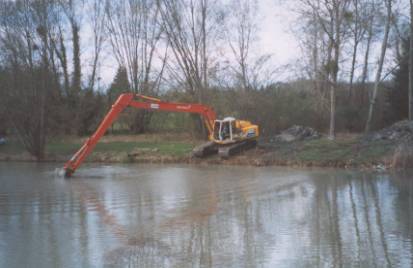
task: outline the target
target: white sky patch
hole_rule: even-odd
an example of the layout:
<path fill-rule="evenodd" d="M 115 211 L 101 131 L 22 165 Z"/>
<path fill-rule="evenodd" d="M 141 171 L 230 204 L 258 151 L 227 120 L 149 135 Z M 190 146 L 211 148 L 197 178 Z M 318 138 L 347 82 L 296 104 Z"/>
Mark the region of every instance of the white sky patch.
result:
<path fill-rule="evenodd" d="M 280 74 L 277 76 L 277 80 L 282 81 L 292 79 L 296 79 L 299 74 L 295 73 L 303 63 L 303 55 L 299 45 L 297 33 L 293 31 L 293 27 L 299 20 L 299 13 L 294 11 L 297 8 L 295 0 L 288 1 L 276 0 L 257 0 L 258 6 L 256 21 L 258 28 L 255 39 L 251 45 L 251 54 L 252 58 L 258 57 L 266 54 L 272 56 L 270 64 L 274 69 L 281 68 Z M 101 55 L 101 61 L 98 70 L 99 81 L 95 82 L 98 88 L 105 90 L 112 82 L 118 66 L 108 40 L 107 41 Z M 82 66 L 84 74 L 83 79 L 86 83 L 91 69 L 90 64 L 93 52 L 92 35 L 90 27 L 86 25 L 88 18 L 83 18 L 85 23 L 81 29 L 81 41 L 84 46 L 82 50 Z M 351 59 L 347 50 L 351 43 L 347 43 L 343 46 L 342 57 L 342 68 L 339 73 L 341 80 L 347 80 L 350 68 Z M 370 79 L 373 78 L 376 67 L 377 58 L 380 51 L 380 46 L 381 38 L 378 38 L 372 46 L 370 58 Z M 395 55 L 392 47 L 388 47 L 383 75 L 386 75 L 393 68 Z M 362 44 L 357 58 L 356 81 L 361 74 L 364 54 L 364 49 Z M 234 56 L 228 45 L 228 49 L 221 47 L 221 55 L 217 55 L 223 60 L 232 61 Z M 170 51 L 169 56 L 173 55 Z M 392 78 L 389 75 L 387 79 Z"/>
<path fill-rule="evenodd" d="M 300 49 L 297 41 L 295 37 L 291 32 L 292 23 L 296 20 L 297 15 L 284 5 L 277 4 L 275 0 L 260 0 L 259 5 L 258 18 L 259 36 L 258 44 L 259 50 L 263 53 L 273 54 L 273 60 L 276 65 L 284 65 L 295 61 L 299 57 Z"/>
<path fill-rule="evenodd" d="M 296 19 L 296 14 L 290 10 L 287 5 L 278 5 L 276 0 L 258 0 L 257 23 L 258 29 L 257 40 L 252 40 L 254 41 L 252 54 L 257 55 L 261 55 L 265 54 L 272 55 L 271 63 L 275 68 L 295 62 L 300 56 L 300 49 L 297 41 L 291 30 L 291 25 Z M 117 63 L 114 58 L 109 44 L 107 43 L 104 50 L 101 55 L 101 61 L 99 71 L 100 80 L 96 82 L 98 87 L 105 88 L 112 82 L 117 69 Z M 84 80 L 89 77 L 90 63 L 92 58 L 93 48 L 86 46 L 82 51 Z M 87 44 L 92 42 L 92 33 L 90 27 L 85 24 L 82 30 L 82 43 Z M 227 55 L 230 59 L 234 55 Z M 232 53 L 230 49 L 226 53 Z M 84 18 L 85 22 L 88 19 Z"/>

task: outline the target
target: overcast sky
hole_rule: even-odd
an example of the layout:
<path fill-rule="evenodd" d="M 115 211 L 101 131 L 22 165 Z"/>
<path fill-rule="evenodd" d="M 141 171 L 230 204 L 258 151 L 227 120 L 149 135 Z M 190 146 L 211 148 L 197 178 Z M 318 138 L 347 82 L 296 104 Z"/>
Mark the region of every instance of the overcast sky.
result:
<path fill-rule="evenodd" d="M 256 22 L 259 30 L 251 52 L 256 55 L 271 54 L 272 58 L 271 64 L 275 67 L 283 66 L 287 64 L 296 67 L 302 57 L 297 38 L 294 33 L 293 29 L 294 25 L 299 19 L 299 15 L 293 11 L 294 0 L 257 0 L 258 6 Z M 103 87 L 111 83 L 117 68 L 117 64 L 111 55 L 112 51 L 109 47 L 102 56 L 103 59 L 100 74 L 101 80 L 100 85 Z M 390 46 L 387 53 L 385 67 L 386 71 L 390 70 L 394 65 L 394 55 L 393 50 Z M 376 42 L 372 48 L 371 60 L 373 64 L 380 49 L 380 42 Z M 278 80 L 283 80 L 297 78 L 295 73 L 288 69 L 289 73 L 280 75 Z M 349 63 L 343 58 L 345 61 L 343 65 L 344 69 L 340 70 L 340 77 L 346 77 L 347 68 Z M 86 57 L 89 53 L 85 50 L 82 56 Z M 374 64 L 369 72 L 374 72 Z M 405 0 L 400 0 L 399 4 L 404 2 L 409 3 Z M 82 42 L 87 42 L 86 37 Z M 360 72 L 361 68 L 355 72 Z M 87 29 L 84 35 L 86 36 Z M 360 57 L 360 62 L 363 60 Z"/>
<path fill-rule="evenodd" d="M 259 0 L 259 11 L 258 26 L 260 27 L 258 44 L 262 50 L 262 52 L 273 54 L 276 61 L 282 65 L 295 61 L 299 57 L 300 51 L 296 38 L 291 32 L 291 28 L 297 17 L 298 16 L 285 5 L 281 5 L 275 0 Z"/>
<path fill-rule="evenodd" d="M 296 20 L 296 14 L 289 9 L 289 7 L 277 4 L 277 0 L 258 0 L 257 25 L 259 29 L 258 38 L 255 42 L 254 47 L 255 52 L 262 54 L 272 54 L 272 64 L 279 66 L 295 62 L 299 58 L 300 52 L 296 38 L 291 32 L 292 23 Z M 101 86 L 107 85 L 111 83 L 117 68 L 117 65 L 112 58 L 110 54 L 112 53 L 111 49 L 107 49 L 103 56 L 102 66 L 100 71 L 101 75 Z M 82 54 L 85 56 L 89 53 L 85 50 Z M 82 41 L 87 43 L 87 37 Z"/>

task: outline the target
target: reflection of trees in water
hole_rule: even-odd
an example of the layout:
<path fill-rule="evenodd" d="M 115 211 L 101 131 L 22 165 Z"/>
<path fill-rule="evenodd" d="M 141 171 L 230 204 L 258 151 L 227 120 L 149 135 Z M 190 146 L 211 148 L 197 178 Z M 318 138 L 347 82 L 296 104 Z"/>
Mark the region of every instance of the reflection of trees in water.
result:
<path fill-rule="evenodd" d="M 332 240 L 336 242 L 333 244 L 334 260 L 334 267 L 342 267 L 343 263 L 342 254 L 343 243 L 342 242 L 340 224 L 339 214 L 339 210 L 337 198 L 337 179 L 333 174 L 332 178 L 333 182 L 333 186 L 331 190 L 330 189 L 331 195 L 331 201 L 327 203 L 330 221 L 329 225 L 331 228 Z"/>
<path fill-rule="evenodd" d="M 370 185 L 374 208 L 375 208 L 376 220 L 376 224 L 379 230 L 381 243 L 383 250 L 383 252 L 387 266 L 387 267 L 391 267 L 391 262 L 389 257 L 388 248 L 385 236 L 384 230 L 381 213 L 381 208 L 379 204 L 379 197 L 376 189 L 377 185 L 373 185 L 373 181 L 371 180 L 363 180 L 365 181 Z"/>
<path fill-rule="evenodd" d="M 375 252 L 373 239 L 371 226 L 369 214 L 369 202 L 367 199 L 364 183 L 365 178 L 363 178 L 358 182 L 360 185 L 362 201 L 363 210 L 364 218 L 365 222 L 364 223 L 366 227 L 368 236 L 369 246 L 368 244 L 368 249 L 370 249 L 371 253 L 372 260 L 375 268 L 376 266 L 377 268 L 376 260 L 376 256 Z M 368 256 L 369 255 L 365 254 L 364 253 L 365 258 L 362 262 L 367 262 L 366 256 L 367 258 Z"/>
<path fill-rule="evenodd" d="M 146 198 L 140 198 L 134 209 L 127 208 L 128 213 L 134 213 L 132 218 L 139 220 L 133 229 L 126 229 L 129 237 L 129 243 L 107 254 L 105 260 L 109 264 L 137 267 L 174 265 L 195 267 L 204 266 L 254 266 L 271 263 L 295 266 L 368 266 L 372 267 L 389 266 L 399 263 L 404 246 L 411 249 L 413 200 L 411 196 L 412 183 L 401 182 L 384 179 L 379 175 L 364 175 L 348 172 L 342 172 L 335 174 L 314 173 L 310 179 L 279 183 L 243 178 L 232 181 L 233 186 L 224 185 L 217 179 L 208 177 L 201 192 L 195 190 L 189 193 L 188 202 L 167 215 L 159 215 L 158 206 L 149 201 L 156 199 L 145 193 Z M 400 229 L 399 225 L 403 226 L 403 232 L 396 242 L 389 238 L 390 231 Z"/>
<path fill-rule="evenodd" d="M 122 246 L 105 254 L 105 267 L 171 267 L 177 263 L 173 261 L 172 254 L 172 250 L 166 245 L 157 241 L 146 239 L 141 241 L 135 241 L 132 245 Z"/>
<path fill-rule="evenodd" d="M 315 192 L 313 198 L 309 201 L 311 204 L 311 211 L 315 213 L 310 214 L 308 230 L 311 238 L 311 247 L 310 249 L 312 257 L 303 262 L 310 266 L 323 266 L 327 264 L 328 266 L 339 267 L 343 265 L 343 253 L 342 228 L 340 210 L 342 197 L 340 189 L 343 188 L 342 181 L 338 179 L 338 176 L 332 175 L 326 178 L 321 173 L 321 178 L 315 177 L 314 181 L 315 185 Z"/>
<path fill-rule="evenodd" d="M 352 215 L 354 223 L 354 226 L 357 243 L 357 265 L 360 265 L 361 257 L 361 242 L 359 224 L 359 218 L 357 212 L 357 208 L 356 203 L 354 197 L 353 180 L 349 179 L 351 180 L 348 180 L 349 190 L 349 198 L 351 203 Z"/>
<path fill-rule="evenodd" d="M 332 266 L 390 267 L 396 263 L 400 263 L 400 259 L 406 258 L 404 247 L 408 247 L 412 237 L 410 233 L 394 240 L 394 230 L 398 230 L 400 222 L 411 223 L 410 219 L 403 216 L 395 220 L 397 213 L 409 210 L 403 208 L 406 201 L 396 202 L 399 195 L 395 193 L 394 182 L 389 178 L 382 175 L 364 174 L 348 172 L 343 172 L 333 176 L 327 173 L 327 177 L 321 174 L 313 177 L 315 192 L 312 201 L 312 213 L 309 219 L 310 225 L 308 231 L 311 235 L 312 251 L 312 257 L 306 261 L 307 265 L 312 266 L 324 265 L 328 263 Z M 411 196 L 412 187 L 410 187 L 408 196 Z M 410 253 L 408 259 L 412 258 Z"/>
<path fill-rule="evenodd" d="M 395 173 L 392 174 L 392 183 L 388 186 L 391 186 L 391 193 L 394 198 L 395 199 L 390 201 L 394 204 L 394 214 L 393 222 L 394 226 L 392 226 L 393 232 L 393 237 L 397 237 L 398 241 L 390 241 L 389 245 L 390 251 L 390 257 L 392 257 L 395 245 L 397 247 L 397 252 L 405 258 L 392 259 L 392 265 L 407 266 L 413 267 L 413 189 L 413 176 L 412 169 Z M 384 214 L 384 218 L 388 218 L 388 215 Z M 382 194 L 379 189 L 379 194 Z M 386 204 L 389 201 L 385 200 Z"/>

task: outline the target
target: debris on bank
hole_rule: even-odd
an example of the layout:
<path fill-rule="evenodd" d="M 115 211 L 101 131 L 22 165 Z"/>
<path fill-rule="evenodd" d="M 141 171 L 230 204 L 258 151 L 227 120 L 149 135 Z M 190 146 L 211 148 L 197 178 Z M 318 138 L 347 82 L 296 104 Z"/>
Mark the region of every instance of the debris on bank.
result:
<path fill-rule="evenodd" d="M 413 121 L 405 120 L 396 123 L 388 127 L 383 129 L 366 135 L 362 138 L 361 143 L 366 145 L 376 142 L 386 142 L 390 143 L 394 147 L 393 151 L 390 163 L 389 162 L 390 167 L 395 168 L 413 168 Z"/>
<path fill-rule="evenodd" d="M 413 139 L 413 121 L 404 120 L 396 123 L 392 125 L 391 126 L 375 132 L 368 134 L 363 138 L 363 142 L 367 142 L 384 140 L 388 140 L 392 141 L 401 142 L 405 141 L 407 139 Z"/>
<path fill-rule="evenodd" d="M 295 125 L 283 131 L 278 135 L 272 138 L 270 142 L 287 142 L 302 141 L 307 140 L 318 139 L 322 137 L 322 135 L 311 127 L 299 126 L 300 125 Z"/>

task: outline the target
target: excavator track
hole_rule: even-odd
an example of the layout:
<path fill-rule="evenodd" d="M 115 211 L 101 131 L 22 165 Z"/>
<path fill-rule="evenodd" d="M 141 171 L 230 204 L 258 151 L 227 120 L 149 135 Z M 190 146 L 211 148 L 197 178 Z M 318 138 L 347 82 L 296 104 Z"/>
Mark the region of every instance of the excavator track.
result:
<path fill-rule="evenodd" d="M 214 154 L 217 154 L 218 152 L 218 146 L 215 142 L 211 141 L 208 142 L 203 144 L 202 144 L 194 148 L 192 152 L 192 156 L 196 157 L 201 158 Z"/>
<path fill-rule="evenodd" d="M 246 150 L 254 148 L 257 144 L 257 141 L 255 140 L 248 140 L 238 143 L 234 144 L 220 147 L 218 152 L 219 156 L 223 159 L 228 159 L 229 157 L 239 153 Z"/>

